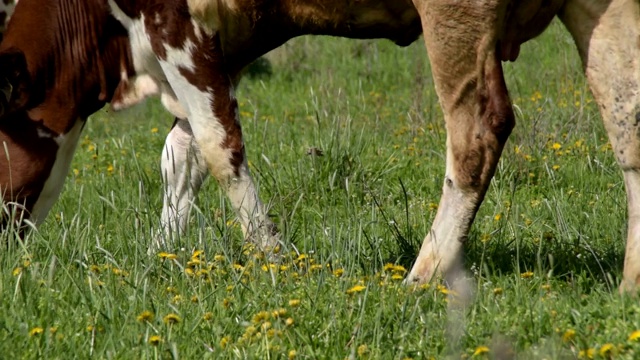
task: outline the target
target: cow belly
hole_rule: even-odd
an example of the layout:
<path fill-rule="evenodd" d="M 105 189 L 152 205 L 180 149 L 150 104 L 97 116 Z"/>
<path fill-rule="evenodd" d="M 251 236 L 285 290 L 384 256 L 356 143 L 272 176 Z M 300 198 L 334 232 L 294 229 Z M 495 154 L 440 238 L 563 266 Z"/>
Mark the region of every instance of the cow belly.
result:
<path fill-rule="evenodd" d="M 145 98 L 152 95 L 160 95 L 161 101 L 165 108 L 174 116 L 183 119 L 188 117 L 188 113 L 180 104 L 174 92 L 168 82 L 153 50 L 148 36 L 145 30 L 145 18 L 141 13 L 139 18 L 131 18 L 125 14 L 114 0 L 109 0 L 109 5 L 115 18 L 126 28 L 129 35 L 131 53 L 136 75 L 135 79 L 128 79 L 126 73 L 122 73 L 120 83 L 112 101 L 112 107 L 116 110 L 123 109 L 141 102 Z"/>
<path fill-rule="evenodd" d="M 54 139 L 59 146 L 57 151 L 55 160 L 51 171 L 44 184 L 43 188 L 32 209 L 30 218 L 33 223 L 38 224 L 43 222 L 54 203 L 60 195 L 66 176 L 68 173 L 85 121 L 78 120 L 69 132 L 65 134 L 59 135 Z"/>

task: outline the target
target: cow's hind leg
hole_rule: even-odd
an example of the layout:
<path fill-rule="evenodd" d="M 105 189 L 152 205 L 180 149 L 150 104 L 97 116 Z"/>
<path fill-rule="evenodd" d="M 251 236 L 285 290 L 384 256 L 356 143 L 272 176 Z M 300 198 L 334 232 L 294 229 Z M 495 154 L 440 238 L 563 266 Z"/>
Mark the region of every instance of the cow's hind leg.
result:
<path fill-rule="evenodd" d="M 610 2 L 589 0 L 571 0 L 566 3 L 559 16 L 573 36 L 583 61 L 586 74 L 594 96 L 598 104 L 617 160 L 623 171 L 628 200 L 628 229 L 623 278 L 621 290 L 636 290 L 640 282 L 640 3 L 636 0 L 614 0 Z"/>
<path fill-rule="evenodd" d="M 161 170 L 164 189 L 163 206 L 161 220 L 162 231 L 159 235 L 158 241 L 168 240 L 177 235 L 184 233 L 186 229 L 191 208 L 203 183 L 208 176 L 208 169 L 199 149 L 194 142 L 191 128 L 187 120 L 177 119 L 166 139 L 161 158 Z"/>
<path fill-rule="evenodd" d="M 422 21 L 427 49 L 431 63 L 436 88 L 445 117 L 447 133 L 446 171 L 442 195 L 437 213 L 430 232 L 425 238 L 415 263 L 407 278 L 407 283 L 420 283 L 429 281 L 435 276 L 440 275 L 450 282 L 459 276 L 462 262 L 462 246 L 492 178 L 504 145 L 514 125 L 514 117 L 503 76 L 501 64 L 496 54 L 498 9 L 479 7 L 475 4 L 449 0 L 415 0 Z"/>
<path fill-rule="evenodd" d="M 203 159 L 211 173 L 225 190 L 239 219 L 246 237 L 266 251 L 275 250 L 278 244 L 278 235 L 274 225 L 269 218 L 265 207 L 260 200 L 246 161 L 244 145 L 238 115 L 238 108 L 231 79 L 225 71 L 220 46 L 215 36 L 208 36 L 187 17 L 167 19 L 169 23 L 164 23 L 164 19 L 157 15 L 154 23 L 146 28 L 163 71 L 178 99 L 188 114 L 189 123 Z M 172 39 L 165 44 L 162 40 L 166 33 L 183 34 L 183 39 Z M 172 29 L 175 27 L 181 29 L 176 31 L 166 30 L 167 26 Z"/>

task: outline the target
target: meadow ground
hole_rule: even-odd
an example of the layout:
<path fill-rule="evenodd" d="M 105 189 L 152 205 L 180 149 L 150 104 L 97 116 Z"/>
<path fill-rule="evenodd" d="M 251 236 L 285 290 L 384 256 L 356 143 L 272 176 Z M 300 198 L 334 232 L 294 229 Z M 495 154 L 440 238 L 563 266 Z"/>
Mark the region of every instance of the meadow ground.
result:
<path fill-rule="evenodd" d="M 243 80 L 238 95 L 250 166 L 285 240 L 294 244 L 281 264 L 270 264 L 242 243 L 242 235 L 225 198 L 213 180 L 205 184 L 188 234 L 164 253 L 146 253 L 158 224 L 161 204 L 159 154 L 172 120 L 155 102 L 116 115 L 104 111 L 90 118 L 62 195 L 45 224 L 22 244 L 5 233 L 0 261 L 0 357 L 5 358 L 308 358 L 381 358 L 386 359 L 493 358 L 547 359 L 578 358 L 634 358 L 640 355 L 640 306 L 635 298 L 618 296 L 626 229 L 626 203 L 623 183 L 570 37 L 557 23 L 542 37 L 525 45 L 518 63 L 505 65 L 518 122 L 470 235 L 465 259 L 475 294 L 465 308 L 459 308 L 450 290 L 436 283 L 413 290 L 400 285 L 437 210 L 444 169 L 445 132 L 422 41 L 402 50 L 387 41 L 356 41 L 311 37 L 296 39 L 270 58 L 272 75 L 255 73 Z M 324 156 L 307 155 L 310 148 L 322 149 Z"/>

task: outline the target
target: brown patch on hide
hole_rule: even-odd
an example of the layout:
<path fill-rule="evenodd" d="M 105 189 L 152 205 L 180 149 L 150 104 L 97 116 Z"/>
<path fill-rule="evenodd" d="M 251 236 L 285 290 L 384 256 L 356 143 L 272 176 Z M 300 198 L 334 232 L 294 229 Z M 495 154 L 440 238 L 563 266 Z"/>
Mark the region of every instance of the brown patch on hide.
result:
<path fill-rule="evenodd" d="M 85 119 L 104 106 L 105 102 L 109 101 L 120 80 L 120 74 L 123 69 L 130 77 L 134 74 L 127 32 L 112 16 L 106 0 L 79 1 L 57 0 L 21 2 L 12 16 L 11 23 L 0 46 L 0 78 L 6 78 L 11 84 L 11 98 L 6 106 L 10 111 L 0 116 L 0 143 L 6 143 L 8 158 L 3 148 L 0 155 L 0 187 L 3 202 L 14 202 L 24 206 L 21 211 L 29 212 L 37 200 L 54 163 L 58 146 L 54 138 L 69 131 L 79 119 Z"/>
<path fill-rule="evenodd" d="M 193 69 L 179 67 L 180 74 L 191 84 L 196 87 L 199 91 L 211 94 L 212 101 L 211 108 L 214 115 L 225 131 L 225 136 L 222 142 L 221 147 L 230 151 L 231 157 L 229 161 L 233 167 L 235 175 L 239 175 L 239 168 L 244 161 L 244 145 L 241 126 L 237 117 L 238 107 L 237 100 L 232 95 L 232 85 L 229 73 L 225 67 L 226 63 L 221 47 L 219 35 L 207 36 L 202 30 L 198 38 L 196 31 L 184 6 L 179 6 L 170 13 L 163 12 L 154 17 L 145 15 L 145 25 L 151 36 L 152 47 L 159 57 L 166 58 L 166 46 L 182 50 L 188 41 L 194 44 L 191 53 L 193 64 Z"/>

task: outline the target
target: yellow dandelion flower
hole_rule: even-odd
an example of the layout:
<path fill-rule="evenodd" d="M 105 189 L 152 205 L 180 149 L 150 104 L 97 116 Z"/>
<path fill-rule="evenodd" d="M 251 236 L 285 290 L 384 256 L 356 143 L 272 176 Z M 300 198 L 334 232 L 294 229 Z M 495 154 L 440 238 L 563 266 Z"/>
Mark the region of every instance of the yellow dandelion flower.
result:
<path fill-rule="evenodd" d="M 561 165 L 556 165 L 558 164 L 552 166 L 552 170 L 556 171 L 559 170 L 560 166 Z"/>
<path fill-rule="evenodd" d="M 391 263 L 388 263 L 384 265 L 383 268 L 384 271 L 389 271 L 394 269 L 395 265 Z"/>
<path fill-rule="evenodd" d="M 285 324 L 288 326 L 290 326 L 294 325 L 294 319 L 290 317 L 285 320 Z"/>
<path fill-rule="evenodd" d="M 223 349 L 227 347 L 227 345 L 231 342 L 231 338 L 228 336 L 224 336 L 220 341 L 220 345 Z"/>
<path fill-rule="evenodd" d="M 289 268 L 289 266 L 287 265 L 280 265 L 279 270 L 282 272 L 287 271 Z"/>
<path fill-rule="evenodd" d="M 216 254 L 214 257 L 214 261 L 219 262 L 223 261 L 225 260 L 225 256 L 224 255 Z"/>
<path fill-rule="evenodd" d="M 552 149 L 554 150 L 558 150 L 562 148 L 562 145 L 559 143 L 555 142 L 554 144 L 553 142 Z"/>
<path fill-rule="evenodd" d="M 287 314 L 287 310 L 283 308 L 281 308 L 272 312 L 271 314 L 273 318 L 279 318 Z"/>
<path fill-rule="evenodd" d="M 591 348 L 587 348 L 589 349 L 579 351 L 578 356 L 579 359 L 593 359 L 595 355 L 595 349 Z"/>
<path fill-rule="evenodd" d="M 151 127 L 151 133 L 157 133 L 159 131 L 157 127 L 153 127 L 152 129 Z"/>
<path fill-rule="evenodd" d="M 261 329 L 264 331 L 269 330 L 271 328 L 272 324 L 271 322 L 267 321 L 261 324 Z"/>
<path fill-rule="evenodd" d="M 193 269 L 188 267 L 184 269 L 184 272 L 187 276 L 191 276 L 190 277 L 195 275 L 195 273 Z"/>
<path fill-rule="evenodd" d="M 112 173 L 114 170 L 114 168 L 112 164 L 109 164 L 107 167 L 107 172 Z"/>
<path fill-rule="evenodd" d="M 207 312 L 203 315 L 203 319 L 207 321 L 208 321 L 212 320 L 214 316 L 212 312 Z"/>
<path fill-rule="evenodd" d="M 311 271 L 320 270 L 324 267 L 323 266 L 319 264 L 315 264 L 309 267 L 310 272 Z"/>
<path fill-rule="evenodd" d="M 484 354 L 486 354 L 491 350 L 486 346 L 477 346 L 472 356 L 480 356 Z"/>
<path fill-rule="evenodd" d="M 499 287 L 493 289 L 493 294 L 495 295 L 499 295 L 503 294 L 503 289 Z"/>
<path fill-rule="evenodd" d="M 228 298 L 224 298 L 222 303 L 225 308 L 228 308 L 231 304 L 231 300 Z"/>
<path fill-rule="evenodd" d="M 544 284 L 540 287 L 544 290 L 548 292 L 551 291 L 551 285 L 549 284 Z"/>
<path fill-rule="evenodd" d="M 53 326 L 49 328 L 49 332 L 52 334 L 55 334 L 57 332 L 58 328 L 57 326 Z"/>
<path fill-rule="evenodd" d="M 347 294 L 352 294 L 358 292 L 360 292 L 366 289 L 366 286 L 362 285 L 356 285 L 346 291 Z"/>
<path fill-rule="evenodd" d="M 13 269 L 12 274 L 13 276 L 17 276 L 21 274 L 23 270 L 23 268 L 21 267 L 17 267 Z"/>
<path fill-rule="evenodd" d="M 170 313 L 163 318 L 163 322 L 167 324 L 175 324 L 180 322 L 181 320 L 181 319 L 177 314 L 171 313 Z"/>
<path fill-rule="evenodd" d="M 599 351 L 600 356 L 606 358 L 610 357 L 614 353 L 615 349 L 615 346 L 614 345 L 610 343 L 603 344 Z"/>
<path fill-rule="evenodd" d="M 363 356 L 367 355 L 369 352 L 368 346 L 365 344 L 361 344 L 363 345 L 358 346 L 357 351 L 358 356 L 362 357 Z"/>
<path fill-rule="evenodd" d="M 199 299 L 197 295 L 193 295 L 190 299 L 191 302 L 194 303 L 198 303 L 199 301 Z"/>
<path fill-rule="evenodd" d="M 296 307 L 300 305 L 301 301 L 298 299 L 293 299 L 289 300 L 289 306 L 294 307 Z"/>
<path fill-rule="evenodd" d="M 236 263 L 233 264 L 233 269 L 241 271 L 242 270 L 244 270 L 244 266 L 240 264 Z"/>
<path fill-rule="evenodd" d="M 535 274 L 531 271 L 526 271 L 528 272 L 521 273 L 521 278 L 525 279 L 532 278 L 534 275 Z"/>
<path fill-rule="evenodd" d="M 195 272 L 196 277 L 197 276 L 202 277 L 207 277 L 209 273 L 209 270 L 205 269 L 200 269 Z"/>
<path fill-rule="evenodd" d="M 406 268 L 401 265 L 394 265 L 392 269 L 395 272 L 405 273 L 407 272 Z"/>
<path fill-rule="evenodd" d="M 136 320 L 139 322 L 149 322 L 153 321 L 154 317 L 154 313 L 150 311 L 146 310 L 145 310 L 136 317 Z"/>
<path fill-rule="evenodd" d="M 44 329 L 41 327 L 33 327 L 29 332 L 29 336 L 33 337 L 34 336 L 41 335 L 43 333 Z"/>
<path fill-rule="evenodd" d="M 158 253 L 158 255 L 161 259 L 172 260 L 173 260 L 177 259 L 177 255 L 175 254 L 165 252 L 162 252 Z"/>
<path fill-rule="evenodd" d="M 404 279 L 404 275 L 400 274 L 393 274 L 391 277 L 392 280 L 402 280 Z"/>
<path fill-rule="evenodd" d="M 193 259 L 187 262 L 187 266 L 193 268 L 197 266 L 202 264 L 202 263 L 199 259 L 195 258 L 191 258 Z"/>
<path fill-rule="evenodd" d="M 497 221 L 501 220 L 502 216 L 502 215 L 503 214 L 499 213 L 494 216 L 494 220 Z"/>
<path fill-rule="evenodd" d="M 156 346 L 158 345 L 162 342 L 162 338 L 158 335 L 151 335 L 148 340 L 149 344 L 154 345 L 152 346 Z"/>
<path fill-rule="evenodd" d="M 191 256 L 192 260 L 199 260 L 203 258 L 204 250 L 194 250 L 194 251 Z"/>
<path fill-rule="evenodd" d="M 443 285 L 439 284 L 436 286 L 436 290 L 445 295 L 447 295 L 451 292 Z"/>
<path fill-rule="evenodd" d="M 344 269 L 340 268 L 338 269 L 337 269 L 333 271 L 333 275 L 336 277 L 341 277 L 344 273 Z"/>
<path fill-rule="evenodd" d="M 253 326 L 249 325 L 245 330 L 245 335 L 250 336 L 256 333 L 257 331 L 257 329 Z"/>
<path fill-rule="evenodd" d="M 267 311 L 261 311 L 259 312 L 253 316 L 252 322 L 255 323 L 260 323 L 264 321 L 269 319 L 270 315 Z"/>
<path fill-rule="evenodd" d="M 304 260 L 308 258 L 308 257 L 305 253 L 301 254 L 297 257 L 295 261 L 299 261 L 297 262 Z"/>
<path fill-rule="evenodd" d="M 635 330 L 629 335 L 628 340 L 629 341 L 636 341 L 640 339 L 640 330 Z"/>
<path fill-rule="evenodd" d="M 569 329 L 565 331 L 562 337 L 562 339 L 564 342 L 568 342 L 572 341 L 575 337 L 576 333 L 575 330 L 571 329 Z"/>
<path fill-rule="evenodd" d="M 295 359 L 295 358 L 297 355 L 297 351 L 293 349 L 288 352 L 288 359 L 291 360 Z"/>

